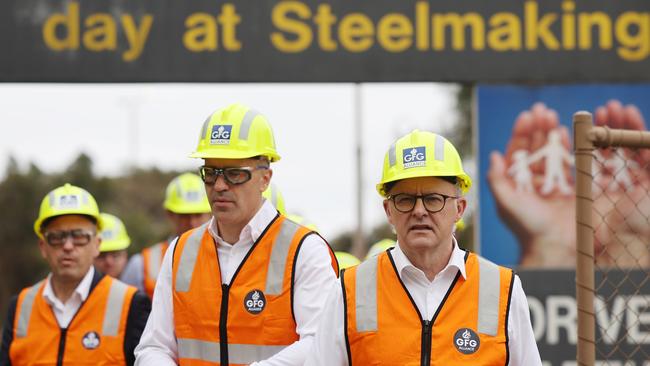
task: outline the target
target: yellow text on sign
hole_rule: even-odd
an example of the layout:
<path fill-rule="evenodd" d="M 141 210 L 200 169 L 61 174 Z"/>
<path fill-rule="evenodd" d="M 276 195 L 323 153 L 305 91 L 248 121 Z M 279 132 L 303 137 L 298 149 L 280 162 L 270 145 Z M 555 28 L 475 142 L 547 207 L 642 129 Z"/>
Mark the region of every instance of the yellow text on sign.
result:
<path fill-rule="evenodd" d="M 93 13 L 81 20 L 80 15 L 80 7 L 79 2 L 68 2 L 66 13 L 55 13 L 47 18 L 42 28 L 43 40 L 48 48 L 55 51 L 71 50 L 75 51 L 82 48 L 92 52 L 115 51 L 118 47 L 118 26 L 121 26 L 126 39 L 127 46 L 122 55 L 122 59 L 127 62 L 134 61 L 141 55 L 146 43 L 153 21 L 153 16 L 149 14 L 143 15 L 138 23 L 131 14 L 121 14 L 118 20 L 108 13 Z"/>

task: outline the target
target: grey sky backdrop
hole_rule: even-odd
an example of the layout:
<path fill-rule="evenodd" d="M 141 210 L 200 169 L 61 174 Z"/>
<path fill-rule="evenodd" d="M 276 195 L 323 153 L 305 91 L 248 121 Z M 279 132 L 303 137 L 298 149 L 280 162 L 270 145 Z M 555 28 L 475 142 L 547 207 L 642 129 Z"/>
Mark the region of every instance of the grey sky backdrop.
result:
<path fill-rule="evenodd" d="M 0 155 L 0 174 L 4 174 L 9 155 L 13 155 L 24 168 L 30 160 L 47 172 L 59 171 L 68 165 L 82 151 L 93 158 L 96 175 L 121 175 L 131 165 L 143 167 L 156 166 L 163 170 L 180 169 L 195 171 L 201 160 L 187 158 L 196 145 L 201 124 L 209 114 L 218 108 L 233 102 L 240 102 L 253 107 L 268 117 L 273 127 L 281 160 L 273 166 L 274 174 L 273 181 L 284 194 L 288 211 L 303 215 L 316 224 L 327 238 L 355 228 L 355 169 L 354 122 L 355 84 L 0 84 Z M 384 152 L 395 139 L 415 128 L 444 132 L 456 119 L 454 107 L 456 85 L 424 83 L 390 84 L 361 84 L 363 123 L 363 198 L 365 213 L 364 226 L 368 229 L 385 220 L 380 198 L 373 188 L 380 178 Z"/>

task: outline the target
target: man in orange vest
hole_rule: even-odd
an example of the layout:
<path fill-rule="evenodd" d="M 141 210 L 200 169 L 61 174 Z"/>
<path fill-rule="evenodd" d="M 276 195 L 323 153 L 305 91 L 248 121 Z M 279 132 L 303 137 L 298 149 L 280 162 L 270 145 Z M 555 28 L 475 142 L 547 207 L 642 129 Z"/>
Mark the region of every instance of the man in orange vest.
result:
<path fill-rule="evenodd" d="M 190 157 L 204 159 L 200 171 L 212 210 L 212 219 L 204 225 L 183 234 L 171 244 L 163 261 L 153 300 L 152 312 L 140 343 L 136 349 L 137 365 L 302 365 L 310 351 L 327 290 L 335 284 L 338 267 L 334 254 L 325 241 L 315 232 L 286 218 L 262 195 L 269 185 L 273 174 L 269 164 L 279 160 L 271 128 L 266 118 L 254 110 L 239 104 L 233 104 L 215 112 L 203 124 L 197 149 Z"/>
<path fill-rule="evenodd" d="M 102 220 L 95 199 L 82 188 L 66 184 L 49 193 L 42 201 L 39 216 L 34 225 L 34 229 L 39 238 L 40 253 L 48 263 L 51 271 L 47 278 L 30 287 L 24 289 L 10 303 L 8 318 L 4 325 L 0 355 L 0 365 L 133 365 L 135 357 L 133 351 L 139 340 L 147 320 L 150 309 L 150 301 L 144 293 L 94 269 L 93 261 L 99 255 L 100 239 L 97 231 L 102 229 Z"/>
<path fill-rule="evenodd" d="M 168 239 L 146 248 L 139 254 L 134 255 L 129 261 L 121 279 L 125 282 L 142 290 L 151 298 L 152 298 L 161 263 L 171 240 L 179 236 L 183 233 L 208 221 L 210 217 L 210 208 L 201 179 L 195 173 L 185 173 L 176 177 L 168 184 L 163 205 L 168 219 L 174 232 Z"/>
<path fill-rule="evenodd" d="M 509 269 L 498 266 L 475 254 L 462 250 L 453 236 L 454 226 L 462 216 L 467 204 L 463 196 L 471 186 L 471 179 L 463 170 L 461 159 L 453 145 L 443 137 L 429 132 L 415 130 L 395 142 L 385 155 L 382 179 L 376 188 L 384 198 L 383 206 L 389 223 L 394 227 L 398 239 L 396 246 L 369 258 L 357 266 L 343 271 L 339 287 L 332 289 L 322 315 L 313 350 L 305 364 L 334 366 L 345 365 L 500 365 L 539 366 L 541 362 L 531 326 L 526 298 L 519 278 Z"/>

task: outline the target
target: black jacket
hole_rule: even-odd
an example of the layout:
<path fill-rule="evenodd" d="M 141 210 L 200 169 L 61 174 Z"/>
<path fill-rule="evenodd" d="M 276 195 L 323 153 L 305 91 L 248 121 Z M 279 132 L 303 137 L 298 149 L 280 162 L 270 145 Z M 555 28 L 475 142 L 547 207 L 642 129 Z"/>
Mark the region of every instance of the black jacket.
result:
<path fill-rule="evenodd" d="M 138 290 L 133 296 L 128 313 L 124 346 L 124 352 L 126 361 L 129 366 L 134 364 L 135 360 L 134 350 L 139 341 L 147 321 L 149 313 L 151 309 L 151 303 L 147 295 Z M 9 350 L 13 339 L 13 327 L 18 296 L 16 294 L 11 300 L 7 316 L 2 333 L 2 344 L 0 350 L 0 366 L 10 366 Z M 105 276 L 96 269 L 95 270 L 89 291 L 89 295 L 99 282 Z"/>

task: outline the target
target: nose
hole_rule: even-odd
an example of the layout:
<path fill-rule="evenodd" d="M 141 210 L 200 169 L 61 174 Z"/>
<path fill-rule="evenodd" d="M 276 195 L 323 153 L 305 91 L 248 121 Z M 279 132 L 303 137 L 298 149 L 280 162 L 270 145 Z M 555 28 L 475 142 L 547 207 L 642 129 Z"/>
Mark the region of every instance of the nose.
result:
<path fill-rule="evenodd" d="M 223 174 L 218 174 L 215 181 L 212 185 L 213 189 L 217 191 L 223 191 L 228 189 L 229 188 L 227 183 Z"/>
<path fill-rule="evenodd" d="M 412 212 L 413 215 L 419 217 L 425 216 L 429 213 L 428 212 L 424 206 L 423 199 L 421 198 L 417 198 L 413 209 Z"/>
<path fill-rule="evenodd" d="M 73 243 L 73 240 L 71 235 L 69 235 L 65 237 L 64 240 L 62 247 L 65 250 L 69 251 L 74 249 L 75 247 Z"/>

